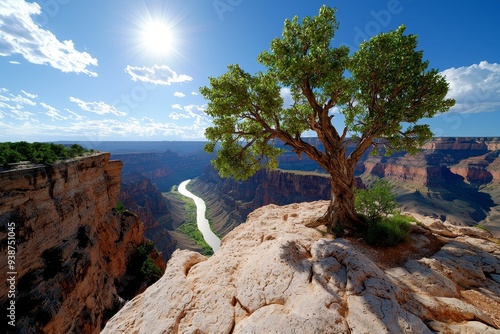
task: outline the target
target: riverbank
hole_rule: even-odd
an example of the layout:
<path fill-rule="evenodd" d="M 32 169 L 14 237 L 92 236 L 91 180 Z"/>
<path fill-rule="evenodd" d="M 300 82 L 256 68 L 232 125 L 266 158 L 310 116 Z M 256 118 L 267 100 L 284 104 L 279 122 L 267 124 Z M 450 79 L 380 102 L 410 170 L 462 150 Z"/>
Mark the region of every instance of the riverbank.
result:
<path fill-rule="evenodd" d="M 178 192 L 183 195 L 193 200 L 196 206 L 196 216 L 197 226 L 199 230 L 202 234 L 206 242 L 213 250 L 215 252 L 219 249 L 220 245 L 220 240 L 218 236 L 211 230 L 209 222 L 206 218 L 206 205 L 204 200 L 195 195 L 186 189 L 186 187 L 190 180 L 186 180 L 181 183 L 178 188 Z"/>

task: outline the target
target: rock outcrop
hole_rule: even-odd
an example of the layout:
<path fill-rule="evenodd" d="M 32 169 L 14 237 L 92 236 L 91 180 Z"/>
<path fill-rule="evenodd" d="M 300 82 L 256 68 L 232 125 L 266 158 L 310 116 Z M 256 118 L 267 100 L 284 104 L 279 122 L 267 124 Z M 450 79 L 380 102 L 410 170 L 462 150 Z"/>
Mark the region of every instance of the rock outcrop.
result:
<path fill-rule="evenodd" d="M 121 307 L 123 302 L 117 291 L 124 275 L 130 257 L 145 240 L 143 233 L 143 225 L 135 215 L 128 213 L 121 214 L 114 211 L 120 189 L 121 161 L 109 161 L 110 154 L 102 153 L 75 159 L 49 166 L 40 166 L 28 169 L 0 172 L 0 236 L 2 252 L 7 252 L 7 226 L 15 224 L 16 259 L 15 266 L 17 291 L 15 332 L 26 333 L 98 333 L 104 325 L 105 321 Z M 2 290 L 0 297 L 2 308 L 9 302 L 6 291 Z M 1 273 L 8 273 L 7 261 L 1 261 L 0 268 Z"/>
<path fill-rule="evenodd" d="M 458 227 L 431 219 L 424 219 L 425 228 L 416 226 L 409 242 L 398 249 L 371 249 L 357 239 L 333 239 L 321 230 L 304 227 L 306 223 L 326 210 L 327 202 L 321 201 L 283 206 L 270 205 L 259 209 L 250 214 L 246 223 L 239 226 L 225 237 L 218 252 L 208 259 L 195 252 L 183 250 L 174 253 L 162 278 L 143 293 L 125 305 L 107 324 L 102 333 L 367 333 L 497 333 L 500 325 L 500 245 L 488 240 L 488 234 L 476 228 Z"/>

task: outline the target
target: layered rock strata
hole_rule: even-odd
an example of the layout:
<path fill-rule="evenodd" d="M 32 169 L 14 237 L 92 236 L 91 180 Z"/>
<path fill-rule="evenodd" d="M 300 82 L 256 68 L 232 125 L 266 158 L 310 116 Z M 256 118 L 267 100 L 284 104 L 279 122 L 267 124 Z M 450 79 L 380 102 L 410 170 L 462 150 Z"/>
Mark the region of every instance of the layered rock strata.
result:
<path fill-rule="evenodd" d="M 245 220 L 249 213 L 262 206 L 270 204 L 285 205 L 300 202 L 308 202 L 326 199 L 330 198 L 331 187 L 328 175 L 323 173 L 279 170 L 261 170 L 247 180 L 243 181 L 238 181 L 232 178 L 222 179 L 213 167 L 209 166 L 204 171 L 190 186 L 193 192 L 200 195 L 206 202 L 209 209 L 207 213 L 209 219 L 215 223 L 215 229 L 223 235 L 226 234 Z M 359 178 L 356 178 L 358 188 L 363 188 L 364 186 Z"/>
<path fill-rule="evenodd" d="M 123 214 L 114 212 L 120 188 L 121 161 L 109 161 L 110 154 L 103 153 L 76 159 L 52 165 L 4 172 L 0 173 L 0 236 L 2 252 L 6 252 L 8 224 L 15 224 L 16 257 L 15 264 L 17 290 L 16 299 L 16 331 L 22 333 L 98 333 L 104 325 L 105 321 L 121 307 L 122 301 L 117 292 L 131 255 L 144 240 L 143 225 L 135 215 L 127 213 Z M 9 301 L 3 288 L 0 297 L 2 307 Z M 8 273 L 7 261 L 1 261 L 0 272 Z"/>
<path fill-rule="evenodd" d="M 250 214 L 246 223 L 239 226 L 225 237 L 218 252 L 208 259 L 197 253 L 185 250 L 174 253 L 163 277 L 143 293 L 132 300 L 108 322 L 102 333 L 367 333 L 497 333 L 500 325 L 500 245 L 488 240 L 489 234 L 476 228 L 458 227 L 433 219 L 424 219 L 425 228 L 416 226 L 408 244 L 393 252 L 401 258 L 396 262 L 386 256 L 387 249 L 370 249 L 358 239 L 335 239 L 321 230 L 308 228 L 304 225 L 326 210 L 327 202 L 321 201 L 283 206 L 270 205 L 259 209 Z"/>
<path fill-rule="evenodd" d="M 130 172 L 122 175 L 122 184 L 119 199 L 124 205 L 128 209 L 137 214 L 144 224 L 144 234 L 149 240 L 153 241 L 156 247 L 162 254 L 166 262 L 177 247 L 177 242 L 169 232 L 171 217 L 171 212 L 175 210 L 170 202 L 165 199 L 159 189 L 155 187 L 149 179 L 137 172 Z"/>

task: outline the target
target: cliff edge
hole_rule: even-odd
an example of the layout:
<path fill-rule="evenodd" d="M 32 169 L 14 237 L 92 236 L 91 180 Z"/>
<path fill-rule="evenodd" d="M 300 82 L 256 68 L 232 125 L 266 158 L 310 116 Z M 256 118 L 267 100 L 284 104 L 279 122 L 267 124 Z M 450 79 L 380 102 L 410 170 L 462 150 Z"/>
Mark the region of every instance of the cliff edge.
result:
<path fill-rule="evenodd" d="M 122 306 L 123 300 L 119 297 L 118 290 L 131 256 L 140 244 L 145 243 L 143 225 L 134 214 L 114 212 L 120 188 L 121 161 L 109 161 L 110 154 L 100 153 L 51 165 L 1 172 L 0 177 L 0 227 L 1 253 L 7 253 L 8 242 L 14 241 L 16 249 L 12 264 L 2 260 L 0 264 L 0 273 L 16 272 L 11 284 L 15 299 L 3 288 L 0 297 L 0 304 L 4 310 L 14 301 L 15 307 L 13 325 L 6 326 L 9 332 L 24 333 L 98 333 L 104 325 L 106 320 Z M 3 318 L 2 327 L 7 322 Z"/>
<path fill-rule="evenodd" d="M 455 226 L 439 220 L 421 217 L 424 227 L 415 226 L 409 242 L 398 249 L 370 249 L 359 239 L 340 238 L 336 239 L 319 229 L 306 228 L 305 224 L 327 208 L 327 201 L 320 201 L 282 206 L 270 205 L 258 209 L 249 215 L 246 223 L 237 227 L 224 238 L 218 252 L 208 259 L 197 253 L 184 250 L 175 252 L 169 262 L 164 276 L 142 294 L 126 304 L 107 324 L 102 333 L 411 333 L 497 333 L 500 326 L 500 245 L 490 239 L 488 233 L 477 228 Z"/>

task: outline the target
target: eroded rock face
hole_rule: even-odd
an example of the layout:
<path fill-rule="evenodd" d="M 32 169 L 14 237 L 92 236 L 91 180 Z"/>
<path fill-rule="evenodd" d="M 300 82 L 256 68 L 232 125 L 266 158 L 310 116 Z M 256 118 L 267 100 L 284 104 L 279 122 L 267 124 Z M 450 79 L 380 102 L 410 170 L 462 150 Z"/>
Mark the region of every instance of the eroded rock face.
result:
<path fill-rule="evenodd" d="M 225 237 L 218 252 L 208 259 L 191 251 L 176 251 L 169 262 L 165 275 L 151 287 L 131 301 L 107 323 L 102 333 L 363 333 L 430 333 L 434 331 L 449 333 L 459 330 L 470 333 L 497 332 L 500 325 L 500 246 L 482 237 L 481 232 L 469 237 L 467 227 L 456 228 L 435 220 L 426 221 L 427 228 L 420 228 L 421 234 L 412 239 L 422 244 L 429 243 L 433 228 L 441 232 L 432 238 L 441 238 L 444 245 L 441 250 L 429 257 L 414 258 L 397 267 L 383 266 L 371 252 L 363 251 L 358 239 L 334 239 L 320 230 L 305 227 L 306 223 L 326 210 L 327 202 L 322 201 L 284 206 L 270 205 L 259 209 L 250 214 L 246 223 L 239 226 Z"/>
<path fill-rule="evenodd" d="M 7 235 L 5 228 L 9 222 L 15 222 L 16 242 L 16 264 L 18 293 L 16 300 L 16 330 L 22 333 L 98 333 L 108 318 L 122 306 L 115 284 L 124 275 L 129 257 L 144 240 L 142 224 L 135 215 L 114 213 L 112 209 L 116 206 L 120 185 L 121 161 L 109 161 L 110 154 L 96 154 L 53 165 L 0 173 L 0 233 L 1 245 L 5 248 Z M 7 272 L 7 261 L 0 261 L 0 272 Z M 7 299 L 6 292 L 3 288 L 0 302 L 3 306 Z"/>
<path fill-rule="evenodd" d="M 141 220 L 145 224 L 144 233 L 147 238 L 152 241 L 161 253 L 166 262 L 175 250 L 177 245 L 176 241 L 165 227 L 159 224 L 157 217 L 168 218 L 173 210 L 162 194 L 160 190 L 153 185 L 150 180 L 141 174 L 136 172 L 122 174 L 122 187 L 119 195 L 119 199 L 124 205 L 128 209 L 135 213 Z"/>

